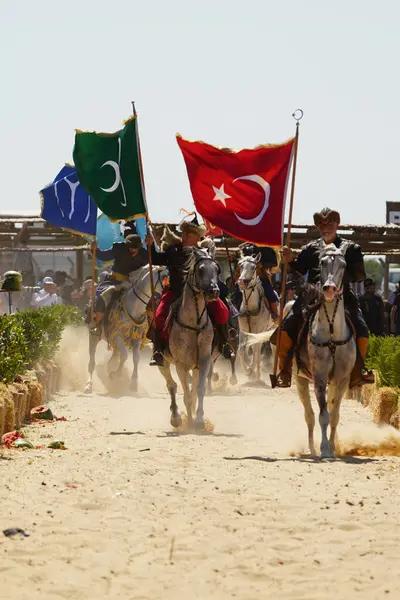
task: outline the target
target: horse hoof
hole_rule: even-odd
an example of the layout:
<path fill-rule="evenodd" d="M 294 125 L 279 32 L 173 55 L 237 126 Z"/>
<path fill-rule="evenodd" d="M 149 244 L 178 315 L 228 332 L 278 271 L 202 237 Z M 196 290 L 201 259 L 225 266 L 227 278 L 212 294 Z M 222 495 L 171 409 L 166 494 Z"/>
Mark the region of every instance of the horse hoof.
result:
<path fill-rule="evenodd" d="M 230 379 L 230 384 L 233 385 L 237 385 L 238 381 L 237 377 L 236 375 L 232 375 Z"/>
<path fill-rule="evenodd" d="M 87 383 L 84 389 L 84 393 L 87 394 L 93 393 L 92 392 L 92 383 Z"/>
<path fill-rule="evenodd" d="M 132 381 L 130 385 L 130 388 L 131 392 L 136 394 L 138 391 L 138 386 L 137 381 Z"/>
<path fill-rule="evenodd" d="M 179 414 L 175 416 L 171 416 L 170 423 L 172 427 L 176 428 L 180 428 L 182 425 L 182 419 L 180 415 Z"/>
<path fill-rule="evenodd" d="M 212 376 L 212 381 L 215 382 L 219 381 L 219 374 L 217 373 L 213 373 Z"/>
<path fill-rule="evenodd" d="M 199 432 L 204 430 L 205 424 L 204 419 L 202 418 L 196 418 L 196 419 L 194 422 L 194 427 L 195 431 Z"/>

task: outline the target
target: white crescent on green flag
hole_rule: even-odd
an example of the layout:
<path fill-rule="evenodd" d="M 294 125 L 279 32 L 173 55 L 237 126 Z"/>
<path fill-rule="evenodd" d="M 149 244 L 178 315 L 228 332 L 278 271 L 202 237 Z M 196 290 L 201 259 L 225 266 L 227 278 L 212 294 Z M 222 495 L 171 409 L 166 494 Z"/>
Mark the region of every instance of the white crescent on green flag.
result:
<path fill-rule="evenodd" d="M 111 220 L 115 221 L 136 219 L 147 215 L 147 211 L 143 180 L 139 141 L 137 127 L 137 120 L 136 115 L 124 122 L 124 128 L 114 133 L 83 132 L 76 129 L 75 142 L 73 153 L 75 166 L 80 184 L 92 197 L 99 209 Z"/>

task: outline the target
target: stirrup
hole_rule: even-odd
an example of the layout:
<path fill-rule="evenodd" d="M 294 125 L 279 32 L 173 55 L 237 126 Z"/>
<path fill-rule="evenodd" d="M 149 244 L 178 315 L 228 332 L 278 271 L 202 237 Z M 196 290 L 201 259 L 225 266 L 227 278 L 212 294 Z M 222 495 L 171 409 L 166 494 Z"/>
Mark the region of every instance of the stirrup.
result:
<path fill-rule="evenodd" d="M 234 351 L 230 344 L 227 342 L 225 342 L 222 347 L 222 354 L 224 358 L 228 360 L 232 360 L 236 358 L 235 352 Z"/>
<path fill-rule="evenodd" d="M 291 386 L 291 372 L 283 369 L 278 373 L 276 381 L 276 387 L 283 388 L 290 388 Z"/>
<path fill-rule="evenodd" d="M 164 358 L 162 352 L 156 350 L 153 354 L 149 364 L 151 365 L 149 366 L 154 366 L 163 367 L 164 365 Z"/>
<path fill-rule="evenodd" d="M 348 388 L 352 389 L 363 385 L 374 384 L 375 382 L 375 377 L 372 370 L 362 369 L 361 372 L 360 377 L 356 380 L 352 382 L 351 380 Z"/>
<path fill-rule="evenodd" d="M 97 323 L 99 324 L 93 323 L 89 326 L 89 329 L 90 335 L 101 337 L 102 335 L 102 323 Z"/>

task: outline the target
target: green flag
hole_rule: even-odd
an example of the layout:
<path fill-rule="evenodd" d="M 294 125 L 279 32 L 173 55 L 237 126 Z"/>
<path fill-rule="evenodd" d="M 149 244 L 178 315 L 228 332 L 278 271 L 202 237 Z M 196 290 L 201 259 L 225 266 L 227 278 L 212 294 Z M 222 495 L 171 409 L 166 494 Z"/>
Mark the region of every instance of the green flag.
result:
<path fill-rule="evenodd" d="M 144 190 L 136 115 L 125 122 L 123 129 L 113 134 L 76 131 L 75 142 L 73 157 L 80 184 L 92 197 L 96 205 L 109 219 L 114 221 L 134 219 L 146 215 L 147 211 Z"/>

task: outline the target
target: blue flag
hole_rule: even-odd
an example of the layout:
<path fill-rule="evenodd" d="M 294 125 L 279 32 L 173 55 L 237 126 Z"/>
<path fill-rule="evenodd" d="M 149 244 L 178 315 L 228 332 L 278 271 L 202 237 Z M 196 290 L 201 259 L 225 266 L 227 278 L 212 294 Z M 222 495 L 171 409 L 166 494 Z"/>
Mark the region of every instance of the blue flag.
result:
<path fill-rule="evenodd" d="M 112 222 L 104 214 L 100 214 L 97 220 L 97 245 L 100 250 L 109 250 L 113 245 L 115 243 L 124 241 L 124 237 L 122 232 L 120 223 Z M 97 265 L 104 268 L 113 262 L 104 262 L 97 259 Z"/>
<path fill-rule="evenodd" d="M 53 225 L 61 227 L 82 234 L 92 236 L 96 236 L 97 212 L 97 208 L 91 197 L 80 184 L 78 178 L 75 168 L 66 164 L 61 170 L 52 183 L 40 191 L 42 202 L 42 212 L 41 217 Z"/>

